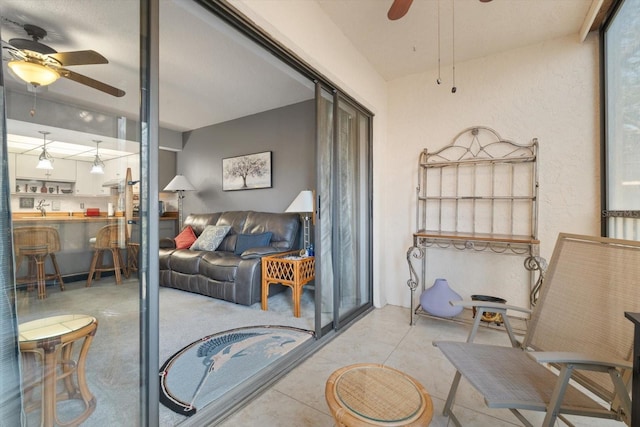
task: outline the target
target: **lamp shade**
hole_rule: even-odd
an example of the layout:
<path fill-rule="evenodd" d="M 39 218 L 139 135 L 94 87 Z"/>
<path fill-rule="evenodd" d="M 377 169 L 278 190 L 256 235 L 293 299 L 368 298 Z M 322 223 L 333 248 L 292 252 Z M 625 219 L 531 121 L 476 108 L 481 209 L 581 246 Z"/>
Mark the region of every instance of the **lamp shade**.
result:
<path fill-rule="evenodd" d="M 9 68 L 22 80 L 35 86 L 46 86 L 56 81 L 60 76 L 58 72 L 43 65 L 37 63 L 19 60 L 13 60 L 8 63 Z"/>
<path fill-rule="evenodd" d="M 302 190 L 298 195 L 288 207 L 285 212 L 290 212 L 305 213 L 314 211 L 314 196 L 312 190 Z"/>
<path fill-rule="evenodd" d="M 42 169 L 49 170 L 53 170 L 53 166 L 51 160 L 48 158 L 41 158 L 36 166 L 36 169 Z"/>
<path fill-rule="evenodd" d="M 39 157 L 39 161 L 35 169 L 39 169 L 52 170 L 54 166 L 52 165 L 53 159 L 46 149 L 46 137 L 51 132 L 45 131 L 39 131 L 43 136 L 43 146 L 42 151 Z"/>
<path fill-rule="evenodd" d="M 93 174 L 104 174 L 104 170 L 102 164 L 98 163 L 97 163 L 94 161 L 90 170 L 90 173 Z"/>
<path fill-rule="evenodd" d="M 184 175 L 177 174 L 164 189 L 163 191 L 174 191 L 172 192 L 181 191 L 195 191 L 195 188 Z"/>
<path fill-rule="evenodd" d="M 104 174 L 104 166 L 105 166 L 104 162 L 100 159 L 99 154 L 99 146 L 100 140 L 93 140 L 96 144 L 96 153 L 92 167 L 90 171 L 91 174 Z"/>

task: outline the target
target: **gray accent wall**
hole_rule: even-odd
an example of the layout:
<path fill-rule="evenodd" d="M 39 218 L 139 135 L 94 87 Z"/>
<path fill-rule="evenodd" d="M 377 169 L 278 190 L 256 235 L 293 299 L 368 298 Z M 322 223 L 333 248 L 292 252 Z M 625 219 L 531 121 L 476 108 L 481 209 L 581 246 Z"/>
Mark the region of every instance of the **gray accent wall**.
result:
<path fill-rule="evenodd" d="M 315 100 L 311 100 L 183 133 L 183 149 L 177 156 L 177 172 L 185 175 L 198 191 L 185 193 L 184 206 L 184 214 L 237 210 L 250 210 L 270 212 L 283 212 L 300 191 L 306 189 L 315 189 L 316 158 L 315 153 Z M 222 191 L 222 159 L 265 151 L 272 151 L 272 187 L 264 189 Z"/>

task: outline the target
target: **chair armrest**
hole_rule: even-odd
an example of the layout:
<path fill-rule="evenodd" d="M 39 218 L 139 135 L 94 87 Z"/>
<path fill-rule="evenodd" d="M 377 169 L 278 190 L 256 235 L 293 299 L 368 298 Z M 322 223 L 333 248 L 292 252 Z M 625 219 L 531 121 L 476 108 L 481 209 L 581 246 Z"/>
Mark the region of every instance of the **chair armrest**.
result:
<path fill-rule="evenodd" d="M 275 248 L 271 246 L 260 247 L 250 248 L 246 250 L 240 255 L 242 259 L 247 259 L 260 258 L 264 256 L 273 254 L 282 253 L 283 251 L 279 249 Z"/>
<path fill-rule="evenodd" d="M 159 242 L 159 248 L 168 249 L 174 249 L 176 248 L 175 241 L 174 239 L 170 238 L 161 238 Z"/>
<path fill-rule="evenodd" d="M 565 364 L 571 364 L 578 365 L 583 369 L 591 369 L 587 366 L 592 366 L 594 370 L 599 370 L 613 368 L 632 369 L 633 367 L 632 363 L 622 359 L 603 359 L 595 358 L 588 354 L 572 352 L 540 352 L 535 351 L 526 353 L 538 363 Z"/>
<path fill-rule="evenodd" d="M 614 387 L 616 396 L 613 400 L 618 402 L 619 410 L 626 414 L 631 414 L 631 398 L 627 384 L 625 384 L 625 377 L 619 369 L 630 371 L 634 368 L 631 362 L 621 359 L 607 359 L 595 358 L 588 354 L 573 352 L 536 352 L 534 351 L 525 353 L 538 363 L 548 363 L 554 365 L 559 368 L 558 379 L 553 394 L 559 396 L 554 405 L 548 405 L 547 411 L 555 411 L 560 404 L 566 386 L 573 376 L 573 370 L 584 370 L 608 373 Z"/>

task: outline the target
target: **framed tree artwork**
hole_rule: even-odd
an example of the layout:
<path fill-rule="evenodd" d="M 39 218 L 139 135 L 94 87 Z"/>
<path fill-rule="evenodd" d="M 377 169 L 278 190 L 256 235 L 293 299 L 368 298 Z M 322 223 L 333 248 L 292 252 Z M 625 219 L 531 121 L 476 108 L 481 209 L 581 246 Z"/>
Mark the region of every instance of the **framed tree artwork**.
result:
<path fill-rule="evenodd" d="M 272 187 L 272 151 L 264 152 L 222 159 L 223 179 L 223 191 L 229 191 L 268 188 Z"/>

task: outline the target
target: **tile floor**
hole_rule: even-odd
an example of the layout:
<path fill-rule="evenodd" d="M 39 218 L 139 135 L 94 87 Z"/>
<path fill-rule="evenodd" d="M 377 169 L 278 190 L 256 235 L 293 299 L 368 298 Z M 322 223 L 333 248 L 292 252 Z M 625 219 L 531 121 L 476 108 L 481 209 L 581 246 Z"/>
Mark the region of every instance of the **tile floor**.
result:
<path fill-rule="evenodd" d="M 468 327 L 445 321 L 419 317 L 415 326 L 409 326 L 409 309 L 388 305 L 383 308 L 374 310 L 288 374 L 252 402 L 219 425 L 225 427 L 256 426 L 330 427 L 335 425 L 324 398 L 325 381 L 333 371 L 343 366 L 356 363 L 382 363 L 403 371 L 412 376 L 424 385 L 431 395 L 434 407 L 434 414 L 431 426 L 443 427 L 448 425 L 448 419 L 442 416 L 442 410 L 454 372 L 450 364 L 432 344 L 434 340 L 443 339 L 465 341 Z M 486 408 L 480 395 L 463 379 L 458 393 L 456 413 L 464 426 L 518 426 L 522 424 L 507 410 L 498 410 Z M 509 345 L 508 336 L 503 333 L 482 328 L 475 341 Z M 575 426 L 624 426 L 623 423 L 580 417 L 570 417 Z M 527 412 L 526 414 L 534 425 L 540 425 L 544 414 Z"/>

